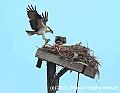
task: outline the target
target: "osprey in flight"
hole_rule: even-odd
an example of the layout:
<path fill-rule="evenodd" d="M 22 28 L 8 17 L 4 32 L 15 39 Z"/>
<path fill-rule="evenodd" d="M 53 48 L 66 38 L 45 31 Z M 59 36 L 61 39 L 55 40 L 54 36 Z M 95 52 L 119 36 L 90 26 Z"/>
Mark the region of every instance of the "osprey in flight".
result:
<path fill-rule="evenodd" d="M 31 27 L 33 30 L 34 31 L 30 31 L 26 30 L 27 34 L 30 36 L 35 34 L 40 35 L 42 35 L 42 39 L 45 40 L 45 45 L 51 40 L 46 38 L 45 37 L 45 33 L 49 32 L 53 34 L 53 31 L 49 28 L 51 27 L 46 26 L 46 22 L 48 21 L 48 12 L 45 11 L 45 13 L 42 12 L 42 15 L 39 15 L 36 9 L 36 5 L 34 8 L 31 4 L 31 6 L 27 5 L 29 6 L 25 9 L 27 9 L 27 13 Z"/>

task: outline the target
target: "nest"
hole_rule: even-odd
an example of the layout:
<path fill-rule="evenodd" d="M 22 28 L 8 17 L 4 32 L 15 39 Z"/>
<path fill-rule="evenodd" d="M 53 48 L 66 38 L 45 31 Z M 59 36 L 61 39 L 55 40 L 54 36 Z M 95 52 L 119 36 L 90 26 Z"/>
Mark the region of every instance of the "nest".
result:
<path fill-rule="evenodd" d="M 42 48 L 41 49 L 47 52 L 55 54 L 66 60 L 71 60 L 71 64 L 74 64 L 74 62 L 79 62 L 87 66 L 92 67 L 94 67 L 97 71 L 99 76 L 99 72 L 98 67 L 100 64 L 96 57 L 95 58 L 93 50 L 89 50 L 91 49 L 80 44 L 75 44 L 77 45 L 72 45 L 68 46 L 64 45 L 53 45 L 45 46 Z"/>

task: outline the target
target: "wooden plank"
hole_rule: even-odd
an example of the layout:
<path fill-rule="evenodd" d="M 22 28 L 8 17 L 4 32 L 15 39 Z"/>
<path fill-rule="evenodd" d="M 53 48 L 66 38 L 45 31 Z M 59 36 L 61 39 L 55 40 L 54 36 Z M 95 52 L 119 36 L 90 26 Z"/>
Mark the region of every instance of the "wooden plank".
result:
<path fill-rule="evenodd" d="M 47 52 L 40 49 L 37 50 L 36 55 L 37 58 L 41 59 L 46 61 L 52 62 L 61 66 L 66 67 L 73 70 L 78 71 L 78 72 L 82 72 L 83 66 L 82 64 L 75 63 L 75 64 L 70 64 L 71 63 L 71 61 L 64 61 L 64 59 L 60 58 L 60 56 L 57 56 L 57 55 Z M 64 62 L 63 62 L 64 61 Z"/>
<path fill-rule="evenodd" d="M 39 58 L 36 65 L 36 67 L 41 68 L 42 62 L 41 58 L 40 60 Z"/>
<path fill-rule="evenodd" d="M 94 78 L 95 78 L 96 73 L 97 75 L 97 70 L 96 70 L 92 67 L 87 67 L 87 65 L 83 73 L 83 74 L 92 78 Z M 94 77 L 93 77 L 93 76 L 94 76 Z"/>
<path fill-rule="evenodd" d="M 95 77 L 96 74 L 94 74 L 98 71 L 93 67 L 89 67 L 87 65 L 85 69 L 84 72 L 83 71 L 84 64 L 78 63 L 69 64 L 71 63 L 70 59 L 69 61 L 64 61 L 64 59 L 63 58 L 59 58 L 61 57 L 52 53 L 47 52 L 40 49 L 38 49 L 35 56 L 40 59 L 47 61 L 52 62 L 59 65 L 63 67 L 65 67 L 69 69 L 73 70 L 77 72 L 83 73 L 85 75 L 86 75 L 92 78 L 96 78 Z"/>

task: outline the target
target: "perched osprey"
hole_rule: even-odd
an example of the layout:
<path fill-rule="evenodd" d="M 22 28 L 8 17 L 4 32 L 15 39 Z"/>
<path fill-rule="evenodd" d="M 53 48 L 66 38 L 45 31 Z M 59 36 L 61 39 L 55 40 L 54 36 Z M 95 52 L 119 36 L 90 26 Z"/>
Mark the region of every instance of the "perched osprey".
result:
<path fill-rule="evenodd" d="M 56 49 L 59 51 L 63 45 L 64 44 L 66 43 L 66 37 L 56 36 L 55 39 L 55 46 L 59 48 Z"/>
<path fill-rule="evenodd" d="M 42 35 L 42 39 L 45 40 L 45 44 L 47 44 L 50 40 L 51 39 L 46 39 L 45 37 L 45 33 L 49 32 L 53 34 L 53 31 L 49 28 L 51 27 L 46 26 L 46 22 L 48 21 L 48 12 L 46 12 L 46 10 L 44 15 L 42 11 L 42 15 L 39 15 L 36 9 L 36 5 L 34 8 L 31 4 L 31 6 L 27 5 L 29 6 L 25 9 L 27 9 L 27 13 L 31 27 L 33 30 L 34 31 L 30 31 L 26 30 L 27 34 L 30 36 L 35 34 L 40 35 Z"/>
<path fill-rule="evenodd" d="M 59 45 L 62 45 L 66 43 L 66 37 L 56 36 L 55 39 L 55 43 Z"/>

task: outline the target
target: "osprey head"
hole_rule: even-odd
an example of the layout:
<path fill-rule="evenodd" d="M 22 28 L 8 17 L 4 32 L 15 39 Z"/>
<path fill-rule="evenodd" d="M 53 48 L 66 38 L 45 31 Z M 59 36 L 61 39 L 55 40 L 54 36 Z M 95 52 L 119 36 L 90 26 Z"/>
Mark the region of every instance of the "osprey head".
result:
<path fill-rule="evenodd" d="M 66 43 L 66 37 L 59 36 L 55 36 L 55 43 L 59 45 L 62 45 Z"/>

